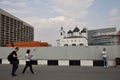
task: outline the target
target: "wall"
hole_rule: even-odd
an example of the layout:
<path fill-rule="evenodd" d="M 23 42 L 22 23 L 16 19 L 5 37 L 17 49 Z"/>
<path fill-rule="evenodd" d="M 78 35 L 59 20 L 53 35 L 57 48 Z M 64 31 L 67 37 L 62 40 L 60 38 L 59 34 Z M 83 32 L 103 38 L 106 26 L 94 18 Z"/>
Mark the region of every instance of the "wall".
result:
<path fill-rule="evenodd" d="M 18 52 L 19 58 L 20 59 L 24 59 L 25 54 L 27 49 L 30 49 L 31 50 L 31 54 L 35 55 L 34 56 L 33 59 L 46 60 L 100 60 L 102 59 L 101 54 L 101 52 L 104 47 L 107 49 L 108 54 L 108 58 L 109 60 L 113 60 L 117 57 L 120 57 L 120 45 L 115 45 L 111 46 L 90 46 L 86 47 L 82 46 L 77 47 L 73 46 L 65 47 L 38 47 L 24 48 L 20 48 Z M 7 55 L 12 51 L 15 49 L 11 48 L 5 47 L 0 47 L 0 59 L 6 59 Z"/>

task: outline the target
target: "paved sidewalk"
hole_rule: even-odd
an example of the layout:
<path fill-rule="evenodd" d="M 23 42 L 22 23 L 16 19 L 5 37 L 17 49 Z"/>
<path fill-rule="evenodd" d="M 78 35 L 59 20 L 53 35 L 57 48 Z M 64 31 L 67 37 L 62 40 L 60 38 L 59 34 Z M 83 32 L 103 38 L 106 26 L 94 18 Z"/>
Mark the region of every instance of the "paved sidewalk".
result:
<path fill-rule="evenodd" d="M 31 74 L 29 70 L 29 67 L 27 70 L 25 74 L 23 74 L 21 73 L 24 67 L 24 65 L 19 65 L 19 67 L 16 73 L 17 73 L 17 76 L 15 77 L 13 77 L 10 75 L 11 71 L 11 67 L 13 66 L 9 65 L 0 64 L 0 80 L 120 80 L 120 67 L 111 67 L 107 68 L 101 67 L 88 67 L 72 66 L 41 66 L 39 65 L 33 66 L 33 70 L 37 73 L 35 74 Z"/>

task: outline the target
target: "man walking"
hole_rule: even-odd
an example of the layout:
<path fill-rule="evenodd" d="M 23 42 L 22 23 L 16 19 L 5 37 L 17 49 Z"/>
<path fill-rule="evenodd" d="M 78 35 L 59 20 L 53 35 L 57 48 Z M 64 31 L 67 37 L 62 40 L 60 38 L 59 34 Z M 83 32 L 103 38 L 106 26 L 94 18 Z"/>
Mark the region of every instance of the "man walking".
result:
<path fill-rule="evenodd" d="M 12 54 L 11 64 L 13 65 L 12 70 L 11 76 L 12 74 L 12 76 L 16 76 L 16 74 L 15 73 L 18 67 L 18 59 L 17 52 L 19 49 L 17 46 L 14 51 L 10 54 Z"/>

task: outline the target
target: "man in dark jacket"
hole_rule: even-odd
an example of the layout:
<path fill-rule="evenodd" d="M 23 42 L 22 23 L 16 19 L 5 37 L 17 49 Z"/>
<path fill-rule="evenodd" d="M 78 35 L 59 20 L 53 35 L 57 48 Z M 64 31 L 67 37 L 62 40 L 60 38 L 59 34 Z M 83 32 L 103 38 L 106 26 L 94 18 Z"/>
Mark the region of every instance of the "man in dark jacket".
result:
<path fill-rule="evenodd" d="M 12 74 L 11 72 L 12 76 L 16 76 L 16 74 L 15 73 L 18 67 L 18 59 L 17 52 L 19 49 L 17 46 L 14 51 L 12 53 L 12 57 L 11 64 L 13 65 L 12 70 Z"/>

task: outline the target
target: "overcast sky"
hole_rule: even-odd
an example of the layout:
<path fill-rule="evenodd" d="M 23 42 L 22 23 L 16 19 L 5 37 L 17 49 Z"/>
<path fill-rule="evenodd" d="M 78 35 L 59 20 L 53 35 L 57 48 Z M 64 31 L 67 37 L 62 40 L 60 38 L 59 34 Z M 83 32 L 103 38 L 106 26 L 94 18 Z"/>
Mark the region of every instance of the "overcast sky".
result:
<path fill-rule="evenodd" d="M 82 27 L 86 27 L 89 29 L 96 29 L 112 27 L 117 27 L 117 29 L 120 29 L 120 0 L 0 0 L 0 8 L 5 10 L 15 16 L 26 22 L 34 27 L 34 40 L 37 41 L 48 42 L 49 44 L 56 45 L 56 40 L 58 39 L 59 35 L 59 31 L 61 27 L 62 26 L 66 32 L 70 29 L 73 30 L 76 26 L 80 28 L 81 29 Z"/>

